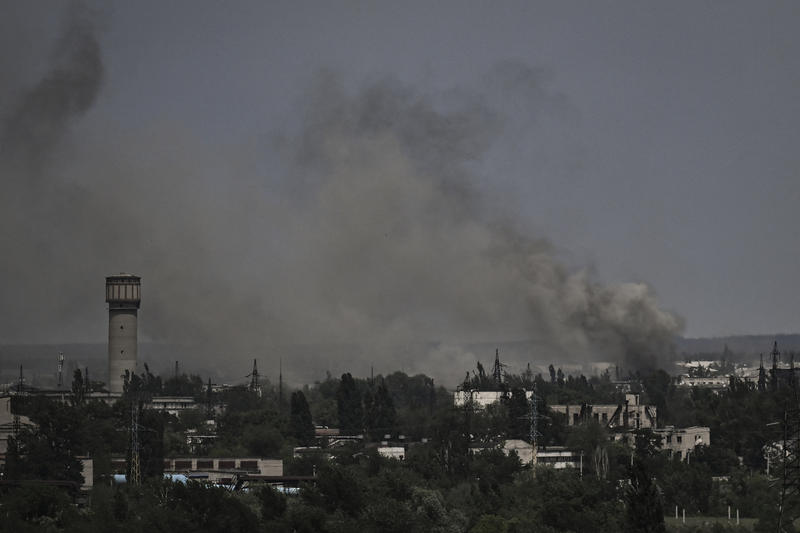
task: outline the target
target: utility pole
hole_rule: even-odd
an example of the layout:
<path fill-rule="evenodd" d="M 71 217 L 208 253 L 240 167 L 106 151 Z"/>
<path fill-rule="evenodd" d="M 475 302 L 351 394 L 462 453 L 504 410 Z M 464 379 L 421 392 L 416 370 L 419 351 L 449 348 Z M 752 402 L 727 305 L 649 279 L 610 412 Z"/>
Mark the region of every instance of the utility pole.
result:
<path fill-rule="evenodd" d="M 213 415 L 212 392 L 212 386 L 211 379 L 209 376 L 208 380 L 206 392 L 206 420 L 212 419 Z"/>
<path fill-rule="evenodd" d="M 59 351 L 58 358 L 58 366 L 57 364 L 58 372 L 58 389 L 61 389 L 63 383 L 62 379 L 62 375 L 64 359 L 64 355 L 62 351 Z"/>
<path fill-rule="evenodd" d="M 794 377 L 793 357 L 790 366 L 792 374 L 789 384 L 792 390 L 791 399 L 787 399 L 784 411 L 783 422 L 783 438 L 781 484 L 781 491 L 779 507 L 778 532 L 783 531 L 782 523 L 792 524 L 796 516 L 787 516 L 787 500 L 800 492 L 800 398 L 797 387 L 797 383 Z M 777 342 L 775 342 L 773 353 L 773 362 L 780 355 L 777 349 Z"/>
<path fill-rule="evenodd" d="M 23 367 L 24 366 L 20 365 L 20 369 L 17 388 L 17 405 L 12 405 L 13 414 L 12 429 L 13 434 L 15 438 L 18 437 L 21 428 L 20 423 L 20 417 L 18 413 L 20 407 L 19 402 L 22 398 L 20 397 L 24 394 L 23 389 L 24 378 L 23 371 Z"/>

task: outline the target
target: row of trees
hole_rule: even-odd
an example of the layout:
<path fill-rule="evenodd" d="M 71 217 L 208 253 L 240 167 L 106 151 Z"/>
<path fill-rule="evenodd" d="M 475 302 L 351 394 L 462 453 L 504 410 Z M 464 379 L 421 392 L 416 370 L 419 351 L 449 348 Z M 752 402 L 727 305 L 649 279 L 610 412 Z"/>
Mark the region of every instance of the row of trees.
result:
<path fill-rule="evenodd" d="M 723 514 L 731 504 L 744 516 L 759 517 L 762 528 L 774 526 L 777 491 L 763 474 L 762 446 L 778 436 L 768 422 L 778 420 L 789 397 L 787 391 L 762 391 L 734 380 L 726 393 L 676 389 L 667 374 L 659 371 L 641 377 L 643 400 L 657 404 L 662 420 L 679 425 L 709 425 L 712 429 L 712 445 L 699 448 L 689 464 L 669 457 L 651 431 L 638 431 L 629 445 L 613 441 L 606 428 L 593 421 L 573 428 L 547 409 L 547 403 L 577 397 L 589 404 L 618 399 L 607 377 L 563 379 L 563 383 L 529 375 L 507 377 L 508 393 L 500 404 L 481 411 L 454 408 L 450 397 L 429 378 L 398 373 L 361 380 L 347 373 L 292 392 L 287 404 L 267 382 L 260 395 L 242 386 L 225 392 L 226 411 L 216 416 L 217 441 L 199 453 L 221 456 L 250 455 L 284 458 L 286 474 L 317 474 L 317 483 L 303 487 L 299 496 L 289 498 L 270 489 L 235 495 L 198 485 L 178 486 L 160 480 L 164 455 L 186 454 L 183 430 L 204 427 L 207 414 L 202 410 L 176 418 L 144 409 L 140 417 L 143 473 L 148 480 L 143 487 L 113 487 L 97 482 L 90 509 L 77 514 L 59 489 L 4 488 L 1 510 L 6 521 L 24 532 L 30 523 L 42 530 L 97 531 L 118 520 L 120 531 L 158 528 L 159 523 L 191 530 L 216 530 L 219 526 L 210 510 L 225 518 L 233 531 L 394 531 L 663 531 L 663 513 L 676 505 L 690 513 Z M 15 411 L 29 416 L 39 426 L 11 438 L 4 475 L 7 480 L 46 479 L 80 482 L 75 455 L 92 455 L 98 480 L 110 470 L 110 457 L 128 452 L 131 408 L 158 381 L 148 372 L 127 381 L 125 398 L 112 406 L 76 395 L 69 406 L 37 398 L 15 398 Z M 502 439 L 528 437 L 530 404 L 521 385 L 534 382 L 539 396 L 541 443 L 565 445 L 584 454 L 583 475 L 576 471 L 531 470 L 494 448 Z M 427 441 L 409 447 L 404 462 L 381 458 L 367 445 L 331 449 L 332 462 L 319 456 L 294 460 L 292 448 L 313 443 L 314 422 L 323 421 L 348 433 L 364 433 L 368 441 L 382 439 L 385 434 L 426 437 Z"/>

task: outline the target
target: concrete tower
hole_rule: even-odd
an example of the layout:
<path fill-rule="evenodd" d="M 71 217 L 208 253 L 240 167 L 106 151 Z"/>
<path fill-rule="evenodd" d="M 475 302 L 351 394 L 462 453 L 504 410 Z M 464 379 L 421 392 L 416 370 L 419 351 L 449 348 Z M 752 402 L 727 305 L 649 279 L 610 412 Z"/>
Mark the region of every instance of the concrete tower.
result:
<path fill-rule="evenodd" d="M 123 376 L 126 370 L 134 374 L 137 369 L 137 316 L 140 305 L 140 277 L 129 274 L 121 274 L 114 276 L 106 277 L 106 301 L 109 305 L 108 367 L 109 373 L 109 392 L 114 393 L 123 393 Z"/>

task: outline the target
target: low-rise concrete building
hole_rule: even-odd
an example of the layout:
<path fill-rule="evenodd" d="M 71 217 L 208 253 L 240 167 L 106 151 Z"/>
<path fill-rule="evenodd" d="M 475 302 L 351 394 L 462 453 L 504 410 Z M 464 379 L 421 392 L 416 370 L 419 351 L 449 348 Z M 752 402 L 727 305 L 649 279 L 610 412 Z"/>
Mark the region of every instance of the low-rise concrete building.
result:
<path fill-rule="evenodd" d="M 521 439 L 509 439 L 504 442 L 502 449 L 506 455 L 510 455 L 513 451 L 517 454 L 522 464 L 530 464 L 534 459 L 533 449 L 531 444 Z"/>
<path fill-rule="evenodd" d="M 401 446 L 380 446 L 376 449 L 380 455 L 384 457 L 396 459 L 402 461 L 405 459 L 406 451 L 405 447 Z"/>
<path fill-rule="evenodd" d="M 724 390 L 730 385 L 730 378 L 718 376 L 716 377 L 690 377 L 682 374 L 678 379 L 676 386 L 684 388 L 705 388 L 717 390 Z"/>
<path fill-rule="evenodd" d="M 696 447 L 706 445 L 710 445 L 710 427 L 705 427 L 695 426 L 684 428 L 676 428 L 673 426 L 667 426 L 653 431 L 661 438 L 661 445 L 662 449 L 669 450 L 671 455 L 675 455 L 682 460 L 689 460 L 691 454 L 694 453 Z"/>
<path fill-rule="evenodd" d="M 551 446 L 537 450 L 536 459 L 536 465 L 547 466 L 557 469 L 573 468 L 580 469 L 582 465 L 582 459 L 581 452 L 562 447 Z"/>
<path fill-rule="evenodd" d="M 625 401 L 618 404 L 589 404 L 551 405 L 550 409 L 556 413 L 560 413 L 566 416 L 568 425 L 573 426 L 591 420 L 595 421 L 610 429 L 640 429 L 655 428 L 657 424 L 657 407 L 640 403 L 640 394 L 625 394 Z"/>
<path fill-rule="evenodd" d="M 77 457 L 81 464 L 81 474 L 83 477 L 83 483 L 81 486 L 81 490 L 87 492 L 91 490 L 93 486 L 93 477 L 94 473 L 93 468 L 93 459 L 87 456 L 88 457 Z"/>
<path fill-rule="evenodd" d="M 269 459 L 254 457 L 214 458 L 207 457 L 180 457 L 176 458 L 165 458 L 163 465 L 164 474 L 183 474 L 188 478 L 218 484 L 228 484 L 240 474 L 248 474 L 264 476 L 283 476 L 283 461 L 279 459 Z M 116 474 L 126 474 L 127 462 L 121 459 L 112 459 L 112 468 Z"/>
<path fill-rule="evenodd" d="M 189 396 L 155 396 L 147 403 L 147 407 L 156 410 L 176 416 L 180 416 L 184 412 L 197 409 L 199 406 L 193 397 Z"/>
<path fill-rule="evenodd" d="M 500 402 L 504 394 L 510 395 L 510 392 L 505 393 L 501 391 L 460 390 L 453 393 L 454 407 L 462 407 L 471 403 L 477 409 L 484 409 L 490 405 Z M 532 391 L 525 391 L 526 398 L 530 399 L 532 395 Z"/>

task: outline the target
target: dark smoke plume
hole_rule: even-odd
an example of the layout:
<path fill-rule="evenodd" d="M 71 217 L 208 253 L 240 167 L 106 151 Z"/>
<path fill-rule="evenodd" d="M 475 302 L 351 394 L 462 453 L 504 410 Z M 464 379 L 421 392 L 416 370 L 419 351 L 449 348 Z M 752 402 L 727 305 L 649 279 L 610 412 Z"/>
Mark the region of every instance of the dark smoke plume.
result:
<path fill-rule="evenodd" d="M 34 86 L 26 91 L 4 120 L 0 134 L 0 144 L 4 158 L 26 167 L 29 173 L 38 170 L 59 140 L 64 136 L 71 121 L 85 113 L 93 104 L 102 86 L 104 71 L 99 44 L 95 34 L 95 24 L 90 13 L 79 5 L 73 5 L 67 16 L 64 32 L 55 44 L 50 71 Z"/>
<path fill-rule="evenodd" d="M 553 356 L 586 359 L 612 358 L 634 368 L 649 367 L 671 352 L 672 339 L 683 325 L 677 316 L 659 309 L 650 289 L 642 283 L 605 286 L 593 281 L 585 270 L 571 272 L 558 261 L 552 246 L 546 240 L 529 238 L 505 213 L 490 212 L 477 192 L 471 165 L 486 156 L 506 119 L 479 98 L 446 107 L 400 84 L 385 80 L 369 85 L 356 95 L 347 95 L 335 81 L 324 76 L 310 94 L 304 128 L 297 140 L 295 175 L 314 182 L 312 207 L 304 216 L 320 223 L 324 238 L 309 254 L 309 261 L 322 267 L 311 277 L 325 284 L 341 314 L 362 319 L 360 338 L 369 338 L 377 332 L 403 332 L 405 337 L 459 341 L 492 338 L 533 338 L 545 343 Z M 521 78 L 530 84 L 529 71 L 518 64 L 510 80 Z M 538 86 L 538 105 L 548 105 L 548 97 Z M 353 332 L 352 324 L 343 326 L 341 331 Z M 511 66 L 504 65 L 502 71 L 509 75 Z"/>
<path fill-rule="evenodd" d="M 337 363 L 326 359 L 324 346 L 359 346 L 356 358 L 374 364 L 379 371 L 420 371 L 454 382 L 484 354 L 469 353 L 464 343 L 532 338 L 543 351 L 530 357 L 544 359 L 618 360 L 633 368 L 649 367 L 672 350 L 672 339 L 683 327 L 680 318 L 661 309 L 645 284 L 602 285 L 587 270 L 564 266 L 554 245 L 531 234 L 523 222 L 486 199 L 495 177 L 483 167 L 510 138 L 522 148 L 541 116 L 561 113 L 564 98 L 549 91 L 539 72 L 510 62 L 490 74 L 490 84 L 429 95 L 391 79 L 370 80 L 357 90 L 347 90 L 334 73 L 321 73 L 299 100 L 299 128 L 281 132 L 274 147 L 205 143 L 180 126 L 162 124 L 132 131 L 110 118 L 101 131 L 73 135 L 78 119 L 91 108 L 104 82 L 102 57 L 91 19 L 80 11 L 70 15 L 50 67 L 33 86 L 0 100 L 13 102 L 2 123 L 1 169 L 6 193 L 0 201 L 0 245 L 7 259 L 1 262 L 0 343 L 103 340 L 106 328 L 102 276 L 125 270 L 143 276 L 141 338 L 190 346 L 194 361 L 183 361 L 183 368 L 210 366 L 229 376 L 244 375 L 253 357 L 274 361 L 290 346 L 303 345 L 310 366 L 295 371 L 299 381 L 313 379 Z M 503 108 L 511 100 L 526 110 L 519 118 Z M 255 171 L 254 159 L 276 172 Z"/>

